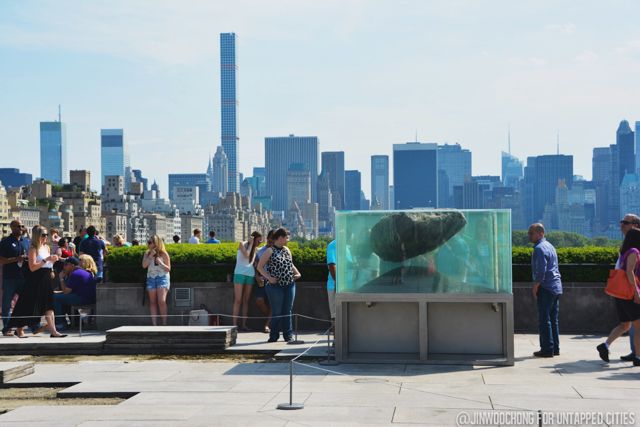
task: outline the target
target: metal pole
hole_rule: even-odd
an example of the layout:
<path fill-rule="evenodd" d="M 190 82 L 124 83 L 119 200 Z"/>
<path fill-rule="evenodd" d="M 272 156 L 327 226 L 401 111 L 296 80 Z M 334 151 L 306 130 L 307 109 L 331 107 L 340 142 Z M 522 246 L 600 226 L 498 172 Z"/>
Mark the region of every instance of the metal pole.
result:
<path fill-rule="evenodd" d="M 81 316 L 79 311 L 78 310 L 79 328 L 79 336 L 82 337 L 82 322 L 83 324 L 82 314 Z"/>
<path fill-rule="evenodd" d="M 293 389 L 293 361 L 291 359 L 289 369 L 290 378 L 289 385 L 289 403 L 282 403 L 277 405 L 277 409 L 284 410 L 296 410 L 305 408 L 303 403 L 294 403 L 293 400 L 292 387 Z"/>
<path fill-rule="evenodd" d="M 295 339 L 288 342 L 287 344 L 294 345 L 300 344 L 304 344 L 304 341 L 298 339 L 298 316 L 297 314 L 293 314 L 295 315 L 295 324 L 294 329 Z"/>
<path fill-rule="evenodd" d="M 335 352 L 334 353 L 334 358 L 332 361 L 331 358 L 331 331 L 332 327 L 327 330 L 327 360 L 318 362 L 321 365 L 338 365 L 338 363 L 335 359 Z"/>

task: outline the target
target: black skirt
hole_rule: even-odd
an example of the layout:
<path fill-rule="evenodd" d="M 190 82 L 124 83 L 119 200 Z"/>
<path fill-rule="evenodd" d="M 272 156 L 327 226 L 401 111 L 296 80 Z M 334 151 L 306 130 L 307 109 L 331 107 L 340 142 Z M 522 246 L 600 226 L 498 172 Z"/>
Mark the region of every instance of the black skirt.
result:
<path fill-rule="evenodd" d="M 640 304 L 636 304 L 633 300 L 625 300 L 617 298 L 613 298 L 615 299 L 616 308 L 618 316 L 620 322 L 628 322 L 640 319 Z"/>
<path fill-rule="evenodd" d="M 21 327 L 38 324 L 40 323 L 40 318 L 44 315 L 46 311 L 54 309 L 53 298 L 52 281 L 51 274 L 53 269 L 41 268 L 33 272 L 30 272 L 19 295 L 17 302 L 9 322 L 9 327 Z"/>

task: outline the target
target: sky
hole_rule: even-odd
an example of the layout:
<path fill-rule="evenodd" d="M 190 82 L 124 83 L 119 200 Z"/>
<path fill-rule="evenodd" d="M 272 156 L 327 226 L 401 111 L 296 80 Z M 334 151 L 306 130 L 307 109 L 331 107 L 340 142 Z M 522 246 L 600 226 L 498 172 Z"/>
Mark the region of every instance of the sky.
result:
<path fill-rule="evenodd" d="M 59 103 L 67 127 L 68 169 L 91 169 L 94 189 L 100 185 L 100 128 L 123 128 L 133 166 L 158 183 L 166 196 L 167 173 L 205 173 L 209 156 L 220 142 L 219 32 L 237 33 L 239 162 L 241 171 L 250 176 L 253 166 L 264 166 L 264 137 L 293 134 L 319 136 L 320 151 L 346 151 L 346 168 L 361 170 L 364 192 L 369 196 L 371 154 L 392 154 L 392 144 L 415 141 L 460 144 L 473 152 L 473 175 L 500 175 L 500 152 L 507 149 L 507 128 L 511 129 L 512 154 L 518 157 L 555 153 L 558 132 L 561 153 L 574 155 L 574 173 L 590 179 L 592 147 L 613 144 L 619 120 L 640 121 L 640 24 L 640 3 L 633 1 L 527 1 L 283 0 L 185 1 L 141 0 L 82 1 L 78 0 L 0 1 L 0 167 L 15 167 L 39 176 L 39 122 L 55 120 Z"/>

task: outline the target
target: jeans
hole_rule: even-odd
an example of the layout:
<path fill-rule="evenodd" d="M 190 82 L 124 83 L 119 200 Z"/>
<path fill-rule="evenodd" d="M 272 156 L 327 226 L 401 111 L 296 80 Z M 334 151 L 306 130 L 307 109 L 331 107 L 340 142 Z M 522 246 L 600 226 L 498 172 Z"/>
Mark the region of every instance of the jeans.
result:
<path fill-rule="evenodd" d="M 82 305 L 82 298 L 78 295 L 72 292 L 68 294 L 60 293 L 54 293 L 54 311 L 56 319 L 56 325 L 60 325 L 64 324 L 64 317 L 63 306 Z"/>
<path fill-rule="evenodd" d="M 2 333 L 9 332 L 7 326 L 10 318 L 11 302 L 15 294 L 20 291 L 25 281 L 21 278 L 4 278 L 3 281 L 2 308 L 2 318 L 3 326 Z"/>
<path fill-rule="evenodd" d="M 559 352 L 559 329 L 558 325 L 559 311 L 559 303 L 560 295 L 555 295 L 548 290 L 540 286 L 537 297 L 538 314 L 539 330 L 540 348 L 544 353 Z"/>
<path fill-rule="evenodd" d="M 295 297 L 295 282 L 290 285 L 283 286 L 267 284 L 265 287 L 268 299 L 272 309 L 272 317 L 270 321 L 270 340 L 278 340 L 281 331 L 285 340 L 289 339 L 293 336 L 292 311 L 293 304 Z M 289 316 L 287 317 L 276 317 L 278 316 Z"/>

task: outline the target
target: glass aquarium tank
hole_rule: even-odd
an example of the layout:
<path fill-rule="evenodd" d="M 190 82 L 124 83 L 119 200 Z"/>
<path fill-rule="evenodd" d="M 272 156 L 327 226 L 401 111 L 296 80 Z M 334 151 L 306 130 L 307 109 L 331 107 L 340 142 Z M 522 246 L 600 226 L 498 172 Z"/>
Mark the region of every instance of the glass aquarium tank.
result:
<path fill-rule="evenodd" d="M 402 211 L 341 211 L 336 213 L 337 265 L 337 293 L 440 293 L 463 294 L 486 293 L 512 293 L 511 210 L 469 210 L 417 209 Z"/>

